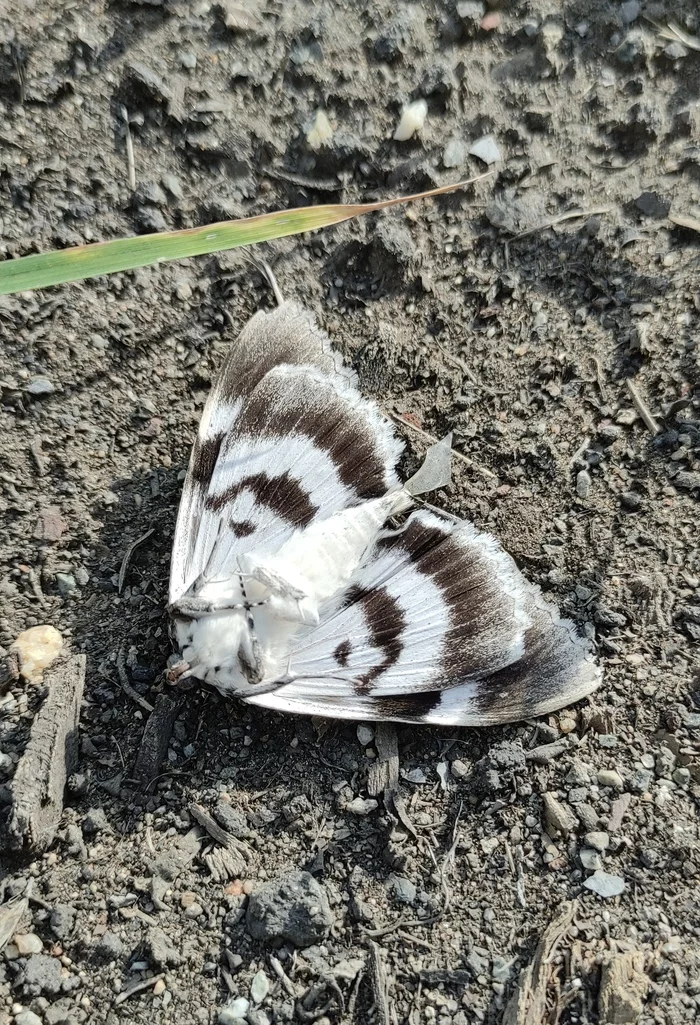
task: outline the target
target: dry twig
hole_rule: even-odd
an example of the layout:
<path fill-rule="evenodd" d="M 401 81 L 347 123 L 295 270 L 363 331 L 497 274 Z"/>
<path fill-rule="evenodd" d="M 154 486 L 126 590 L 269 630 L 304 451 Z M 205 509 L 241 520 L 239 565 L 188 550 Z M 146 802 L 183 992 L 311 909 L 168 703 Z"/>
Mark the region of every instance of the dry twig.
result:
<path fill-rule="evenodd" d="M 436 444 L 438 440 L 432 435 L 412 423 L 393 410 L 390 415 L 394 420 L 418 434 L 431 444 Z M 497 480 L 497 475 L 485 467 L 481 466 L 459 451 L 451 449 L 454 456 L 486 477 L 493 480 Z"/>
<path fill-rule="evenodd" d="M 657 435 L 660 431 L 659 425 L 639 393 L 631 379 L 627 379 L 626 384 L 631 397 L 637 411 L 652 435 Z"/>

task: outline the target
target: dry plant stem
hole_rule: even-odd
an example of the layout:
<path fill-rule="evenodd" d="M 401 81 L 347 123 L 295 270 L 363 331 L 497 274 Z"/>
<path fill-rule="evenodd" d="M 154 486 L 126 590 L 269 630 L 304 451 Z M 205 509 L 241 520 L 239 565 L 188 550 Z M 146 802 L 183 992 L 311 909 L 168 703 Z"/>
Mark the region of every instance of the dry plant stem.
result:
<path fill-rule="evenodd" d="M 128 112 L 125 106 L 121 106 L 121 111 L 124 122 L 125 130 L 125 138 L 127 161 L 129 188 L 134 191 L 136 187 L 136 180 L 133 142 L 130 130 Z"/>
<path fill-rule="evenodd" d="M 405 427 L 413 431 L 423 438 L 431 444 L 437 443 L 437 439 L 427 432 L 413 424 L 394 411 L 390 413 L 391 418 L 402 424 Z M 454 456 L 487 478 L 494 480 L 498 479 L 496 474 L 486 468 L 481 466 L 457 450 L 452 450 Z"/>
<path fill-rule="evenodd" d="M 121 688 L 129 697 L 145 711 L 149 714 L 153 712 L 153 706 L 135 690 L 129 679 L 126 663 L 125 647 L 123 642 L 118 651 L 116 665 Z"/>
<path fill-rule="evenodd" d="M 660 429 L 658 424 L 631 379 L 626 379 L 626 385 L 630 394 L 635 407 L 637 411 L 652 435 L 656 435 L 660 433 Z"/>
<path fill-rule="evenodd" d="M 669 215 L 669 220 L 678 226 L 699 232 L 700 232 L 700 219 L 679 215 Z"/>
<path fill-rule="evenodd" d="M 610 211 L 611 207 L 595 208 L 588 210 L 582 210 L 570 211 L 534 227 L 514 235 L 509 239 L 509 243 L 521 239 L 538 232 L 544 230 L 554 227 L 560 223 L 574 219 L 604 214 Z"/>
<path fill-rule="evenodd" d="M 131 543 L 125 552 L 121 565 L 118 577 L 118 594 L 121 595 L 123 590 L 130 561 L 134 551 L 154 533 L 154 529 L 152 528 Z"/>
<path fill-rule="evenodd" d="M 131 997 L 143 991 L 153 987 L 157 981 L 165 978 L 165 973 L 161 973 L 151 977 L 135 984 L 127 990 L 117 995 L 114 1002 L 115 1005 L 119 1005 L 127 1000 Z"/>

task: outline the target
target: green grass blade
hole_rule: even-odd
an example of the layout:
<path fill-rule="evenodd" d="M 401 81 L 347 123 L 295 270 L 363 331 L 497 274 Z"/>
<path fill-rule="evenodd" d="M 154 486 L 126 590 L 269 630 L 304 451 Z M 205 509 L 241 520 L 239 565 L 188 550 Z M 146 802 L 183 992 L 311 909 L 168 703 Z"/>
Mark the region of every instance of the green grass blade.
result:
<path fill-rule="evenodd" d="M 463 187 L 486 176 L 482 175 L 477 178 L 421 193 L 374 203 L 321 205 L 284 210 L 237 220 L 225 221 L 190 229 L 144 235 L 85 245 L 0 262 L 0 295 L 41 288 L 96 276 L 128 270 L 163 261 L 202 255 L 323 228 L 366 213 L 413 200 L 435 196 Z"/>

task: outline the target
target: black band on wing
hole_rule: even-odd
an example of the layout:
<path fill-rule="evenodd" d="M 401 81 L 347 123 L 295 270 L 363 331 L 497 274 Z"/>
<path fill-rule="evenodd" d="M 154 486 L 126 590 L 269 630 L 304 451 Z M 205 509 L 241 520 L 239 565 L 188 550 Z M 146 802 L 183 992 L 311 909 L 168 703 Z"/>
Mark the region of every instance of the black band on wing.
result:
<path fill-rule="evenodd" d="M 235 500 L 245 490 L 252 492 L 257 502 L 268 507 L 279 517 L 297 527 L 304 527 L 311 523 L 319 510 L 311 501 L 308 494 L 288 471 L 276 476 L 269 476 L 265 471 L 247 476 L 231 485 L 219 494 L 209 494 L 205 501 L 205 507 L 212 512 L 219 512 Z"/>
<path fill-rule="evenodd" d="M 403 648 L 401 636 L 406 627 L 406 618 L 398 601 L 384 588 L 370 590 L 355 586 L 349 590 L 346 606 L 360 603 L 368 630 L 370 646 L 384 651 L 384 660 L 368 669 L 357 678 L 354 687 L 357 694 L 366 694 L 371 692 L 371 685 L 379 676 L 398 662 Z"/>

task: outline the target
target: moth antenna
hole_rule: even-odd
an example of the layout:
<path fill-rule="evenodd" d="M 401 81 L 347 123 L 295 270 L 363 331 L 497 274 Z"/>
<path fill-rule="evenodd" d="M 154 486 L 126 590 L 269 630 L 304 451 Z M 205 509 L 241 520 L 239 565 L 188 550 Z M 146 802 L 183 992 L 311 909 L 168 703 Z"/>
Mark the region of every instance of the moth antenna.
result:
<path fill-rule="evenodd" d="M 265 261 L 261 259 L 256 261 L 274 294 L 278 306 L 282 306 L 285 300 L 270 265 Z"/>

